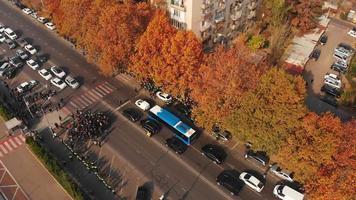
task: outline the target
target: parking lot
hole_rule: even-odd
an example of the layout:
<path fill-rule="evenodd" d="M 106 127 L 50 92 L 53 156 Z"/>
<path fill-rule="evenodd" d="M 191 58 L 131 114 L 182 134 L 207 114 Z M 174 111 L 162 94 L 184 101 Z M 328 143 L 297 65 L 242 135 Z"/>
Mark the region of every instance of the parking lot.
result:
<path fill-rule="evenodd" d="M 324 45 L 319 45 L 315 48 L 319 48 L 321 51 L 320 57 L 317 61 L 309 60 L 305 67 L 304 77 L 308 85 L 308 91 L 307 104 L 310 109 L 315 112 L 320 113 L 330 111 L 334 113 L 342 119 L 345 120 L 352 118 L 352 112 L 347 108 L 341 107 L 343 106 L 335 107 L 320 100 L 320 96 L 322 96 L 321 88 L 324 84 L 324 76 L 328 73 L 332 73 L 340 76 L 343 87 L 345 86 L 346 82 L 344 75 L 335 71 L 330 68 L 336 59 L 333 56 L 335 48 L 341 43 L 345 43 L 355 48 L 356 39 L 348 35 L 347 33 L 353 25 L 334 20 L 332 19 L 325 32 L 328 37 L 328 42 Z"/>

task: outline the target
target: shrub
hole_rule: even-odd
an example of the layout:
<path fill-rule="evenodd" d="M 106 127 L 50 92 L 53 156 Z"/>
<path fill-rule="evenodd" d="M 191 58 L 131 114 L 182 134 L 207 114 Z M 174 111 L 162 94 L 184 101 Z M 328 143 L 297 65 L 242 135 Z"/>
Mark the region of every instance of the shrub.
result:
<path fill-rule="evenodd" d="M 8 121 L 7 120 L 11 119 L 11 115 L 4 106 L 0 105 L 0 118 L 1 116 L 4 120 Z"/>

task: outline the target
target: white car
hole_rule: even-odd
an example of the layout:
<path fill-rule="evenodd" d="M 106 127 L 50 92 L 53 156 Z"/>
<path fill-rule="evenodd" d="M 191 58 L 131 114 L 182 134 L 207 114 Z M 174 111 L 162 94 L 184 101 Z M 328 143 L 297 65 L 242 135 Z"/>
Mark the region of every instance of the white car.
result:
<path fill-rule="evenodd" d="M 324 80 L 328 79 L 333 80 L 340 81 L 340 79 L 338 75 L 331 73 L 326 73 L 325 77 L 324 75 Z"/>
<path fill-rule="evenodd" d="M 14 40 L 18 38 L 17 34 L 11 29 L 9 28 L 5 28 L 4 30 L 4 34 L 9 38 L 12 40 Z"/>
<path fill-rule="evenodd" d="M 61 90 L 64 90 L 62 89 L 66 88 L 67 84 L 60 79 L 56 77 L 50 80 L 50 81 L 53 85 L 57 87 Z"/>
<path fill-rule="evenodd" d="M 51 22 L 47 22 L 46 24 L 45 22 L 45 26 L 49 29 L 51 30 L 55 30 L 56 29 L 55 25 Z"/>
<path fill-rule="evenodd" d="M 356 27 L 354 27 L 354 28 L 348 31 L 348 35 L 349 35 L 356 38 Z"/>
<path fill-rule="evenodd" d="M 20 93 L 25 92 L 29 90 L 30 90 L 37 85 L 38 85 L 38 81 L 34 80 L 30 80 L 32 81 L 28 81 L 24 82 L 17 87 L 16 90 Z"/>
<path fill-rule="evenodd" d="M 46 69 L 42 69 L 38 71 L 39 75 L 43 77 L 45 80 L 49 80 L 53 77 L 51 73 Z"/>
<path fill-rule="evenodd" d="M 0 25 L 0 33 L 3 33 L 6 27 L 5 25 L 1 24 Z"/>
<path fill-rule="evenodd" d="M 157 97 L 161 100 L 165 102 L 171 102 L 172 100 L 172 96 L 166 93 L 161 92 L 163 91 L 158 91 L 156 94 Z"/>
<path fill-rule="evenodd" d="M 23 8 L 22 10 L 24 13 L 29 15 L 30 14 L 34 11 L 29 8 Z"/>
<path fill-rule="evenodd" d="M 264 187 L 263 183 L 258 179 L 252 175 L 246 172 L 242 172 L 239 177 L 244 183 L 254 190 L 258 192 L 261 192 Z"/>
<path fill-rule="evenodd" d="M 60 78 L 64 78 L 66 75 L 66 74 L 60 67 L 56 66 L 52 66 L 50 69 L 54 75 L 55 75 Z"/>
<path fill-rule="evenodd" d="M 3 43 L 6 39 L 4 35 L 0 33 L 0 42 Z"/>
<path fill-rule="evenodd" d="M 324 79 L 324 84 L 325 84 L 337 89 L 341 89 L 342 87 L 341 81 L 340 80 L 328 79 Z"/>
<path fill-rule="evenodd" d="M 47 18 L 43 17 L 38 17 L 37 20 L 41 23 L 43 24 L 47 22 L 49 20 Z"/>
<path fill-rule="evenodd" d="M 145 111 L 149 110 L 150 109 L 150 105 L 147 101 L 140 99 L 138 99 L 135 103 L 136 106 Z"/>
<path fill-rule="evenodd" d="M 32 55 L 36 54 L 37 52 L 37 50 L 30 44 L 27 45 L 23 48 L 27 51 Z"/>
<path fill-rule="evenodd" d="M 270 168 L 270 171 L 277 176 L 285 180 L 287 180 L 291 182 L 293 182 L 292 173 L 288 171 L 282 170 L 277 164 L 273 164 Z"/>
<path fill-rule="evenodd" d="M 301 193 L 290 187 L 286 185 L 279 185 L 277 184 L 274 189 L 273 192 L 273 194 L 277 197 L 282 200 L 303 200 L 304 198 L 304 194 Z"/>
<path fill-rule="evenodd" d="M 77 80 L 70 76 L 67 76 L 65 79 L 65 83 L 71 87 L 71 88 L 75 89 L 79 87 L 80 86 Z"/>
<path fill-rule="evenodd" d="M 32 12 L 30 15 L 35 19 L 39 18 L 38 17 L 37 13 L 36 12 Z"/>
<path fill-rule="evenodd" d="M 30 59 L 26 61 L 26 63 L 31 69 L 36 70 L 40 67 L 39 66 L 37 62 L 31 59 Z"/>

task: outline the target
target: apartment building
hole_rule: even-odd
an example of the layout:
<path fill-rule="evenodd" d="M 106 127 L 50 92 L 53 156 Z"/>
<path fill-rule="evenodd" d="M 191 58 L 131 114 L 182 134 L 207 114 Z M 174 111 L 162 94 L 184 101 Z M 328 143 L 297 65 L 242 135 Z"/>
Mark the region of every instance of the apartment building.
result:
<path fill-rule="evenodd" d="M 188 30 L 192 31 L 202 40 L 205 47 L 211 47 L 215 44 L 221 43 L 226 44 L 240 32 L 244 30 L 245 27 L 255 19 L 256 15 L 256 10 L 260 0 L 167 0 L 167 9 L 170 15 L 172 25 L 179 29 Z"/>

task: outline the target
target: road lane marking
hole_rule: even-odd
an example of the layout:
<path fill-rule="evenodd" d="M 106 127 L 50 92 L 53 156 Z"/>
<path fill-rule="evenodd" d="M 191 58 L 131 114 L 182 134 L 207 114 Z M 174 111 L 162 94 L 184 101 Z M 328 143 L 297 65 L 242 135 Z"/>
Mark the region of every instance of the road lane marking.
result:
<path fill-rule="evenodd" d="M 0 157 L 3 157 L 4 156 L 1 152 L 0 150 Z"/>
<path fill-rule="evenodd" d="M 89 91 L 88 94 L 95 98 L 97 100 L 99 100 L 101 98 L 97 96 L 91 91 Z"/>
<path fill-rule="evenodd" d="M 115 87 L 111 84 L 109 82 L 105 82 L 104 85 L 112 89 L 113 90 L 117 89 L 115 88 L 117 87 Z"/>
<path fill-rule="evenodd" d="M 25 142 L 26 140 L 26 138 L 22 135 L 19 136 L 22 141 Z"/>
<path fill-rule="evenodd" d="M 72 101 L 70 103 L 73 107 L 78 108 L 80 107 Z"/>
<path fill-rule="evenodd" d="M 98 92 L 97 92 L 95 88 L 91 90 L 93 91 L 93 92 L 101 98 L 104 96 L 102 95 Z"/>
<path fill-rule="evenodd" d="M 4 146 L 2 145 L 0 145 L 0 149 L 2 150 L 2 153 L 3 151 L 6 155 L 8 152 Z"/>
<path fill-rule="evenodd" d="M 22 144 L 21 140 L 17 137 L 14 138 L 15 142 L 19 145 L 23 145 Z"/>
<path fill-rule="evenodd" d="M 95 90 L 99 93 L 103 95 L 104 96 L 106 96 L 106 93 L 101 90 L 102 89 L 97 86 Z"/>
<path fill-rule="evenodd" d="M 16 144 L 15 143 L 12 139 L 11 137 L 9 140 L 8 140 L 13 147 L 16 148 L 19 146 Z"/>
<path fill-rule="evenodd" d="M 96 98 L 95 100 L 89 93 L 86 93 L 84 96 L 92 101 L 92 103 L 96 102 Z"/>
<path fill-rule="evenodd" d="M 106 95 L 110 94 L 112 90 L 108 90 L 104 87 L 101 85 L 100 85 L 97 87 L 101 89 L 101 91 L 105 92 L 105 96 Z"/>
<path fill-rule="evenodd" d="M 80 97 L 83 101 L 88 103 L 88 105 L 92 104 L 93 102 L 88 98 L 84 95 L 80 95 L 82 96 Z"/>
<path fill-rule="evenodd" d="M 9 151 L 12 151 L 13 149 L 9 144 L 8 142 L 4 142 L 5 147 L 6 146 Z"/>
<path fill-rule="evenodd" d="M 87 103 L 85 102 L 81 99 L 80 98 L 76 98 L 77 104 L 79 100 L 79 103 L 81 108 L 84 108 L 89 105 L 85 104 Z"/>

